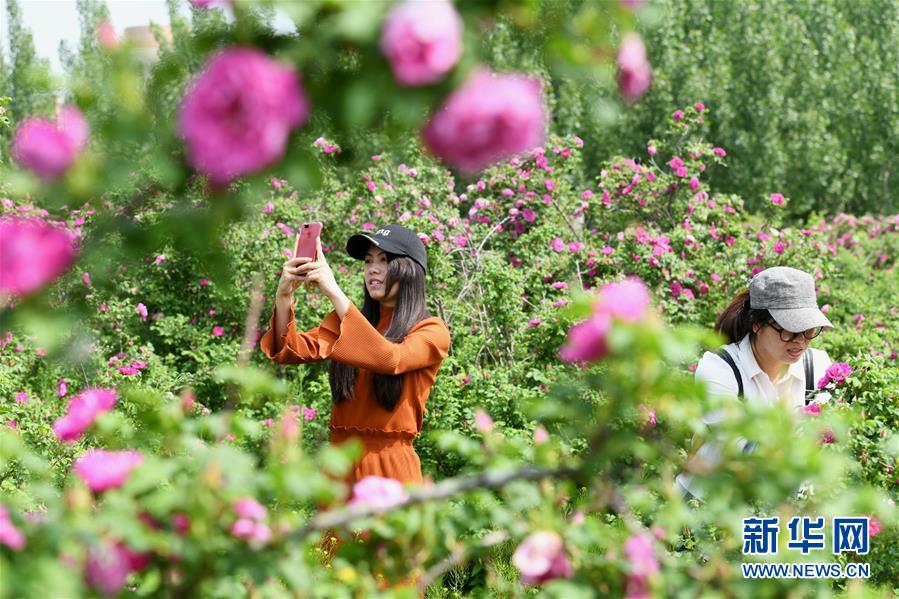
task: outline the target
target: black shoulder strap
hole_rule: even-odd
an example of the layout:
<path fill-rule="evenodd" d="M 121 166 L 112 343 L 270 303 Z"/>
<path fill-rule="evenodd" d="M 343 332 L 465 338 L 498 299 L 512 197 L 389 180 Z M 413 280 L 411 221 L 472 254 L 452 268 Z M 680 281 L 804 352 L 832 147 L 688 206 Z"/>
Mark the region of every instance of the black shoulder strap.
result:
<path fill-rule="evenodd" d="M 738 385 L 738 398 L 743 399 L 744 395 L 743 382 L 738 367 L 730 354 L 726 349 L 722 348 L 716 353 L 720 357 L 729 365 L 733 372 Z"/>
<path fill-rule="evenodd" d="M 815 384 L 813 370 L 813 360 L 811 347 L 810 349 L 809 347 L 803 356 L 803 362 L 805 378 L 805 400 L 806 406 L 811 401 L 815 388 Z"/>

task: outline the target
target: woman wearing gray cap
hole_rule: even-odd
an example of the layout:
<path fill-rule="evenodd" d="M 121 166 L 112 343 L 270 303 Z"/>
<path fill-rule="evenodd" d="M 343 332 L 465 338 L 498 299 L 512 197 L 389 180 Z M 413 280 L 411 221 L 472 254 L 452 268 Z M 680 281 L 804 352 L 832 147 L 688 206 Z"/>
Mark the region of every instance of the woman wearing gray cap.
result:
<path fill-rule="evenodd" d="M 823 329 L 834 327 L 818 307 L 813 276 L 790 267 L 771 267 L 752 277 L 748 290 L 738 294 L 718 317 L 714 328 L 728 339 L 729 343 L 715 352 L 706 352 L 697 366 L 694 379 L 705 384 L 709 394 L 770 406 L 779 401 L 798 409 L 810 402 L 817 382 L 832 362 L 825 351 L 810 348 L 811 342 Z M 707 465 L 714 465 L 720 458 L 720 446 L 714 442 L 703 444 L 694 458 Z M 675 479 L 683 495 L 702 499 L 691 475 L 681 474 Z M 724 418 L 719 411 L 703 416 L 706 425 L 714 425 Z M 745 452 L 754 450 L 754 444 L 741 441 Z"/>
<path fill-rule="evenodd" d="M 450 335 L 446 324 L 438 317 L 430 315 L 426 305 L 425 279 L 428 256 L 421 239 L 412 231 L 398 224 L 390 224 L 371 234 L 357 234 L 349 238 L 346 248 L 348 255 L 365 262 L 362 280 L 364 299 L 361 311 L 352 303 L 338 285 L 317 240 L 317 259 L 295 258 L 285 261 L 268 330 L 260 341 L 261 349 L 268 358 L 283 364 L 302 364 L 330 359 L 329 380 L 333 403 L 329 424 L 331 443 L 341 443 L 351 438 L 359 438 L 365 451 L 346 479 L 352 485 L 367 476 L 391 478 L 404 483 L 422 483 L 421 463 L 411 443 L 420 434 L 426 402 L 438 370 L 450 348 Z M 294 291 L 301 285 L 317 287 L 335 306 L 319 326 L 299 333 L 294 318 Z"/>

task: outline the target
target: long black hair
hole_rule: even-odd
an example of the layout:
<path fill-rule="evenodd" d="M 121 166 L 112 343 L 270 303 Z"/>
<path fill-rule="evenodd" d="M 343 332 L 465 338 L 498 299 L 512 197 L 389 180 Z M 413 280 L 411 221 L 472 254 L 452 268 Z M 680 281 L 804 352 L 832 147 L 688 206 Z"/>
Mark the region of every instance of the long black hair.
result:
<path fill-rule="evenodd" d="M 387 253 L 388 265 L 384 288 L 390 290 L 395 281 L 399 286 L 391 322 L 384 334 L 385 338 L 394 343 L 400 343 L 412 327 L 430 316 L 426 303 L 425 280 L 424 269 L 409 257 Z M 337 404 L 352 397 L 358 371 L 357 367 L 333 361 L 330 362 L 329 379 L 333 403 Z M 386 411 L 393 411 L 399 401 L 403 387 L 403 375 L 392 375 L 373 373 L 373 387 L 377 401 Z M 376 327 L 380 319 L 380 302 L 372 298 L 363 281 L 364 300 L 361 312 L 371 324 Z"/>
<path fill-rule="evenodd" d="M 767 309 L 750 309 L 749 290 L 744 290 L 734 297 L 724 311 L 718 315 L 714 329 L 725 336 L 729 343 L 736 343 L 748 334 L 753 341 L 755 337 L 754 324 L 764 326 L 770 321 L 771 317 Z"/>

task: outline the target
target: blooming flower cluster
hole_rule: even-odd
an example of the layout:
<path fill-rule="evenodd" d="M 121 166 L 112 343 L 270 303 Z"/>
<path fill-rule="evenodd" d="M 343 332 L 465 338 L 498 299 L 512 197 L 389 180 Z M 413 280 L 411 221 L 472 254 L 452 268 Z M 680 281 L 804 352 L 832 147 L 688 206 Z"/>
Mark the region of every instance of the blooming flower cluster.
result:
<path fill-rule="evenodd" d="M 823 389 L 830 385 L 838 385 L 844 383 L 851 374 L 852 370 L 851 366 L 847 363 L 843 362 L 838 362 L 830 365 L 825 372 L 824 376 L 817 382 L 817 389 Z"/>

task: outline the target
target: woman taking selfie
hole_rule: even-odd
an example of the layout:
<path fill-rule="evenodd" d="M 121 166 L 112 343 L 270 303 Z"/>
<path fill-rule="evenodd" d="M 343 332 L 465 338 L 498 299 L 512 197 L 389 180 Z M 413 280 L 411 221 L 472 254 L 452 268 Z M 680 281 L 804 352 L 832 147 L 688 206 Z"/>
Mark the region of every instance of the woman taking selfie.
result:
<path fill-rule="evenodd" d="M 401 225 L 391 224 L 377 231 L 374 235 L 360 234 L 349 237 L 346 248 L 349 255 L 364 262 L 364 302 L 361 310 L 353 305 L 338 285 L 322 251 L 320 238 L 315 239 L 316 258 L 296 257 L 285 262 L 279 283 L 269 329 L 260 341 L 261 349 L 268 358 L 282 364 L 301 364 L 330 359 L 329 379 L 333 404 L 329 425 L 332 443 L 341 443 L 355 436 L 362 441 L 364 452 L 347 479 L 350 484 L 371 475 L 395 479 L 403 483 L 422 483 L 421 464 L 411 442 L 421 431 L 425 405 L 438 370 L 449 349 L 450 337 L 446 324 L 439 318 L 430 315 L 426 306 L 425 280 L 427 257 L 424 245 L 415 233 Z M 316 287 L 335 307 L 318 326 L 304 332 L 297 331 L 294 316 L 294 292 L 300 285 Z"/>
<path fill-rule="evenodd" d="M 779 401 L 799 410 L 810 401 L 816 383 L 832 363 L 826 352 L 810 348 L 811 341 L 825 328 L 832 328 L 832 324 L 818 308 L 813 277 L 802 271 L 787 267 L 772 267 L 752 277 L 748 290 L 738 294 L 718 317 L 714 329 L 724 335 L 729 342 L 715 353 L 706 352 L 697 366 L 694 380 L 705 383 L 709 394 L 769 406 Z M 712 466 L 720 459 L 720 447 L 716 442 L 703 444 L 694 458 Z M 679 490 L 686 499 L 702 497 L 690 475 L 680 474 L 676 479 Z M 721 420 L 719 412 L 703 416 L 706 425 L 713 425 Z M 756 444 L 743 442 L 743 450 L 750 453 Z"/>

